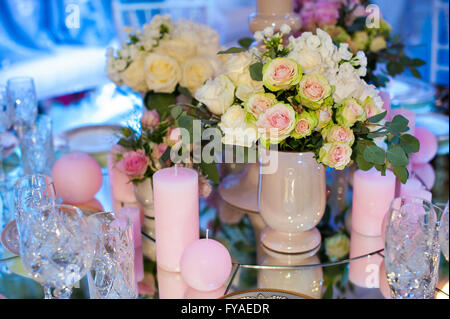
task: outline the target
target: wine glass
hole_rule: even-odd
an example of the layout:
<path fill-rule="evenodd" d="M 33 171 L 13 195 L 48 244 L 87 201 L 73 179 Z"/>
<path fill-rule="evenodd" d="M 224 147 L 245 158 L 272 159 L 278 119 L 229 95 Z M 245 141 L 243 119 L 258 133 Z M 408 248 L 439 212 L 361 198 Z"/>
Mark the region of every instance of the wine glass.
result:
<path fill-rule="evenodd" d="M 21 138 L 25 129 L 33 126 L 36 120 L 38 111 L 37 104 L 37 100 L 35 86 L 33 78 L 29 77 L 14 77 L 7 80 L 7 92 L 9 105 L 14 108 L 14 122 L 19 138 Z"/>
<path fill-rule="evenodd" d="M 56 201 L 56 194 L 53 180 L 49 176 L 38 174 L 27 175 L 16 181 L 14 189 L 14 195 L 15 215 L 19 232 L 20 233 L 21 219 L 28 214 L 28 212 L 39 207 L 49 205 L 54 205 Z"/>
<path fill-rule="evenodd" d="M 41 206 L 30 210 L 21 218 L 20 249 L 22 263 L 32 278 L 44 286 L 45 298 L 50 300 L 54 296 L 61 299 L 68 299 L 71 294 L 71 289 L 87 272 L 91 265 L 93 253 L 88 227 L 81 210 L 73 206 L 57 204 Z"/>
<path fill-rule="evenodd" d="M 91 268 L 87 275 L 91 299 L 135 299 L 137 295 L 134 268 L 134 250 L 132 232 L 132 226 L 130 218 L 125 215 L 106 212 L 101 212 L 89 216 L 87 219 L 91 233 L 91 238 L 96 238 L 95 243 L 95 253 Z"/>
<path fill-rule="evenodd" d="M 447 261 L 449 260 L 449 203 L 448 201 L 440 219 L 439 238 L 439 239 L 441 250 L 443 254 Z"/>
<path fill-rule="evenodd" d="M 424 199 L 409 197 L 401 197 L 393 200 L 386 221 L 385 248 L 385 259 L 386 273 L 391 292 L 392 298 L 397 299 L 411 298 L 416 299 L 430 299 L 434 298 L 438 277 L 438 268 L 440 256 L 440 250 L 438 240 L 438 234 L 437 213 L 440 209 Z"/>
<path fill-rule="evenodd" d="M 4 181 L 5 175 L 3 168 L 3 141 L 2 143 L 3 134 L 1 134 L 5 132 L 11 127 L 13 120 L 13 115 L 12 108 L 8 102 L 7 95 L 7 91 L 4 86 L 0 86 L 0 182 Z"/>

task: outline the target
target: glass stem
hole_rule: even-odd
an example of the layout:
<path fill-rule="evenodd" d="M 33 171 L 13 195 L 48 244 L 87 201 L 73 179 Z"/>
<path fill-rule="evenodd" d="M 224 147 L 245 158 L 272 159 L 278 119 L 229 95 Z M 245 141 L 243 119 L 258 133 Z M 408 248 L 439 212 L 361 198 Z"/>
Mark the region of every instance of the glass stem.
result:
<path fill-rule="evenodd" d="M 44 285 L 44 299 L 53 299 L 52 291 L 52 287 L 49 285 Z"/>

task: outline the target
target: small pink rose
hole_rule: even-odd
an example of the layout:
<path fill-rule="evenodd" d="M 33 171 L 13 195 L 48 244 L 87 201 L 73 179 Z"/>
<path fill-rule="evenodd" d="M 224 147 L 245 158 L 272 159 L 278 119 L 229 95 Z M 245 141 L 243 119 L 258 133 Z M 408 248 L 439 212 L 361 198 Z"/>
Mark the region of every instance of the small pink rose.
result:
<path fill-rule="evenodd" d="M 160 122 L 160 117 L 156 110 L 146 110 L 145 111 L 141 119 L 141 123 L 142 127 L 149 130 L 157 126 Z"/>
<path fill-rule="evenodd" d="M 181 141 L 181 132 L 180 128 L 178 128 L 174 127 L 169 130 L 167 134 L 168 141 L 167 141 L 169 145 L 174 145 Z"/>
<path fill-rule="evenodd" d="M 168 145 L 164 143 L 159 143 L 161 144 L 158 144 L 153 148 L 151 156 L 152 156 L 152 158 L 156 159 L 156 160 L 160 158 L 166 151 L 168 147 Z"/>
<path fill-rule="evenodd" d="M 136 151 L 129 151 L 123 154 L 122 158 L 117 164 L 118 168 L 122 171 L 129 176 L 134 178 L 138 178 L 142 177 L 145 173 L 147 169 L 149 163 L 149 159 L 146 154 L 144 150 L 141 149 Z"/>

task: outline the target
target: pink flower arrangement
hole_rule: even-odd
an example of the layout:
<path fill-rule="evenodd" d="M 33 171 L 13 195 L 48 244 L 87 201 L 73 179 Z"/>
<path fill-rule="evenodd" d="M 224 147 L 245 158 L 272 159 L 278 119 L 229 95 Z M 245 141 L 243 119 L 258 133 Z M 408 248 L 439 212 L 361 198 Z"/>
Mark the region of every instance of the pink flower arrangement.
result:
<path fill-rule="evenodd" d="M 139 178 L 143 177 L 146 171 L 149 164 L 149 159 L 146 154 L 144 150 L 140 149 L 135 151 L 129 151 L 124 153 L 121 160 L 116 163 L 117 167 L 127 175 L 133 178 Z"/>
<path fill-rule="evenodd" d="M 339 9 L 340 5 L 337 1 L 317 0 L 318 1 L 310 0 L 300 0 L 301 6 L 300 16 L 304 25 L 304 29 L 313 30 L 317 27 L 322 27 L 326 25 L 335 25 L 339 17 Z"/>

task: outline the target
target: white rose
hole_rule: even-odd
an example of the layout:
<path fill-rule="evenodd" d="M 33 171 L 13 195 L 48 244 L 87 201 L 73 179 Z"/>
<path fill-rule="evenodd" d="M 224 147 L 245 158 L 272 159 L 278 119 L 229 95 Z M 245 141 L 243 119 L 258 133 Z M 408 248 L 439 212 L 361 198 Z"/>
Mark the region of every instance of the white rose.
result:
<path fill-rule="evenodd" d="M 182 71 L 182 78 L 180 82 L 180 85 L 189 89 L 193 93 L 205 83 L 205 81 L 212 77 L 214 74 L 214 70 L 211 64 L 207 58 L 202 57 L 198 56 L 187 60 L 181 65 Z"/>
<path fill-rule="evenodd" d="M 178 83 L 181 79 L 182 75 L 181 69 L 176 60 L 166 55 L 161 54 L 157 53 L 151 53 L 146 57 L 144 66 L 145 70 L 145 77 L 147 85 L 149 90 L 156 92 L 165 93 L 172 93 Z"/>
<path fill-rule="evenodd" d="M 122 72 L 121 76 L 123 81 L 126 86 L 130 87 L 133 91 L 144 92 L 148 90 L 145 75 L 144 68 L 145 60 L 143 57 L 132 62 L 125 71 Z"/>
<path fill-rule="evenodd" d="M 245 121 L 247 112 L 239 105 L 233 105 L 222 115 L 221 120 L 219 127 L 224 134 L 222 141 L 223 144 L 236 145 L 247 147 L 251 147 L 255 143 L 257 139 L 257 131 L 256 126 Z"/>
<path fill-rule="evenodd" d="M 238 85 L 242 83 L 248 82 L 246 80 L 242 80 L 241 77 L 245 77 L 249 70 L 249 66 L 252 62 L 252 58 L 249 52 L 241 52 L 243 53 L 235 54 L 231 55 L 225 63 L 224 65 L 225 75 L 227 75 L 234 85 Z"/>
<path fill-rule="evenodd" d="M 317 49 L 321 44 L 320 38 L 319 37 L 315 35 L 310 35 L 306 40 L 306 45 L 311 49 Z"/>
<path fill-rule="evenodd" d="M 292 51 L 287 57 L 295 61 L 300 64 L 306 74 L 313 72 L 320 72 L 320 68 L 322 64 L 322 60 L 321 56 L 318 51 L 305 48 L 299 51 Z"/>
<path fill-rule="evenodd" d="M 176 59 L 180 63 L 181 63 L 194 56 L 197 54 L 197 48 L 196 44 L 193 40 L 189 40 L 189 38 L 175 38 L 177 39 L 163 40 L 160 42 L 156 52 L 164 53 Z"/>
<path fill-rule="evenodd" d="M 199 101 L 206 105 L 209 110 L 213 113 L 217 115 L 221 115 L 233 104 L 234 98 L 235 87 L 231 81 L 226 75 L 221 75 L 214 79 L 210 79 L 201 87 L 195 92 L 195 98 Z"/>

